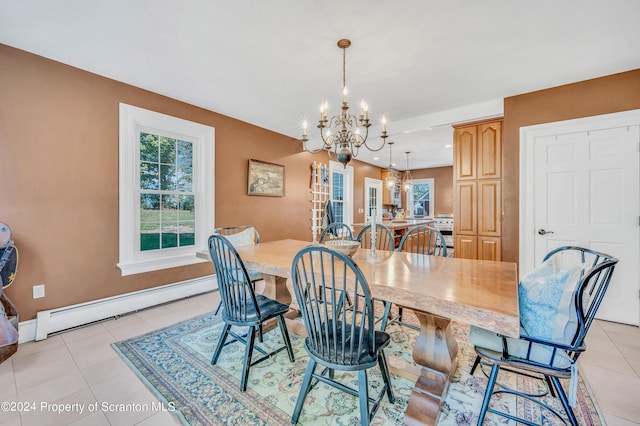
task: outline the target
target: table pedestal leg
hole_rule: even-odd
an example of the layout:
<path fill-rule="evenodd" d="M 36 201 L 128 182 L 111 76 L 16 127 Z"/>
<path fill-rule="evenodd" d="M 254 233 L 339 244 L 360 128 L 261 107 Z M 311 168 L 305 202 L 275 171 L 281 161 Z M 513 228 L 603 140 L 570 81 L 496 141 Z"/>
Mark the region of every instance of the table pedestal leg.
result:
<path fill-rule="evenodd" d="M 292 297 L 287 286 L 287 278 L 266 274 L 262 273 L 265 283 L 263 293 L 264 296 L 278 301 L 284 304 L 290 305 L 292 301 Z M 288 327 L 290 331 L 296 334 L 306 336 L 306 331 L 303 324 L 288 320 L 292 320 L 300 315 L 300 310 L 290 307 L 289 311 L 284 316 Z M 275 320 L 268 322 L 263 328 L 263 332 L 270 330 L 276 326 L 277 324 Z"/>
<path fill-rule="evenodd" d="M 414 311 L 420 322 L 420 332 L 413 349 L 413 358 L 416 363 L 422 366 L 421 374 L 415 385 L 405 414 L 404 421 L 406 425 L 435 425 L 446 396 L 451 377 L 457 368 L 457 343 L 452 333 L 451 320 L 424 312 Z"/>

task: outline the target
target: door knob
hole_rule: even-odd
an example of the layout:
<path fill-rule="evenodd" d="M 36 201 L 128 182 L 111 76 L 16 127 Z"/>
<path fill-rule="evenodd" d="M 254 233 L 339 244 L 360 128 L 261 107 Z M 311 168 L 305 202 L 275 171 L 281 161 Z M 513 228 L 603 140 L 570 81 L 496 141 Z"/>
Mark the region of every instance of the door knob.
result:
<path fill-rule="evenodd" d="M 547 231 L 543 229 L 539 229 L 538 232 L 539 235 L 543 235 L 555 233 L 552 231 Z"/>

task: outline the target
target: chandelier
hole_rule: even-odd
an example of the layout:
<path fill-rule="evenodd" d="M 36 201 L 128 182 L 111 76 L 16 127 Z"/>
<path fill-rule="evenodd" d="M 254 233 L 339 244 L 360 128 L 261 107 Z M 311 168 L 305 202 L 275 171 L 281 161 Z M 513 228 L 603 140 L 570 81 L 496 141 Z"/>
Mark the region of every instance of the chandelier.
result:
<path fill-rule="evenodd" d="M 378 151 L 383 148 L 387 137 L 386 118 L 382 116 L 381 123 L 381 132 L 382 144 L 375 149 L 367 145 L 368 132 L 371 125 L 368 114 L 368 107 L 365 101 L 361 101 L 359 117 L 348 113 L 349 107 L 347 100 L 346 71 L 346 50 L 351 44 L 350 40 L 341 38 L 336 45 L 343 50 L 343 91 L 342 105 L 340 114 L 327 118 L 328 106 L 327 101 L 322 104 L 320 110 L 320 118 L 318 126 L 323 144 L 319 149 L 309 149 L 306 144 L 308 140 L 307 129 L 308 125 L 307 121 L 303 121 L 303 131 L 301 141 L 305 150 L 314 154 L 326 149 L 331 159 L 334 155 L 346 168 L 347 163 L 358 154 L 360 147 L 364 146 L 371 151 Z"/>
<path fill-rule="evenodd" d="M 388 142 L 389 148 L 389 166 L 387 175 L 385 179 L 385 184 L 388 189 L 390 189 L 394 187 L 398 181 L 398 176 L 396 171 L 393 167 L 392 158 L 392 147 L 395 142 Z"/>
<path fill-rule="evenodd" d="M 404 153 L 408 154 L 407 155 L 407 166 L 405 174 L 402 181 L 403 191 L 407 192 L 411 191 L 413 185 L 412 181 L 413 179 L 411 175 L 411 173 L 409 169 L 409 154 L 412 153 L 408 151 Z"/>

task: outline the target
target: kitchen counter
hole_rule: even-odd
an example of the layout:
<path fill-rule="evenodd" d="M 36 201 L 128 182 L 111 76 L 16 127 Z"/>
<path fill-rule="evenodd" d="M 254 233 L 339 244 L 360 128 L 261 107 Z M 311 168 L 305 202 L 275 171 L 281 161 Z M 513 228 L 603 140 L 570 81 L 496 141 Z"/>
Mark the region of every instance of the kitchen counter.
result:
<path fill-rule="evenodd" d="M 419 225 L 430 225 L 433 221 L 433 219 L 410 219 L 412 218 L 404 220 L 383 220 L 376 223 L 381 223 L 390 229 L 394 234 L 394 244 L 397 248 L 402 237 L 411 227 Z M 365 226 L 370 223 L 353 223 L 354 236 Z"/>
<path fill-rule="evenodd" d="M 392 230 L 405 229 L 405 230 L 411 227 L 419 225 L 429 225 L 434 221 L 431 219 L 407 219 L 405 220 L 383 220 L 376 223 L 380 223 L 386 226 Z M 370 223 L 356 223 L 352 226 L 359 229 L 369 224 Z"/>

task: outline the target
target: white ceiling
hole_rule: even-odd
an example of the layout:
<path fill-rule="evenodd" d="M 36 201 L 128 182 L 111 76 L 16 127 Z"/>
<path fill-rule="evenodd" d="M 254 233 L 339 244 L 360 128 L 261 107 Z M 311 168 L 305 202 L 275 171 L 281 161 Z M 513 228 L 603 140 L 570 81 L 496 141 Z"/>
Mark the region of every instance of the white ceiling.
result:
<path fill-rule="evenodd" d="M 335 43 L 341 38 L 350 38 L 353 44 L 347 51 L 347 81 L 353 113 L 363 97 L 368 103 L 371 117 L 376 124 L 384 113 L 389 119 L 390 140 L 394 140 L 393 159 L 401 170 L 406 168 L 406 151 L 412 151 L 409 164 L 411 169 L 451 164 L 451 127 L 441 125 L 501 114 L 502 98 L 545 88 L 640 68 L 640 0 L 480 0 L 407 0 L 401 1 L 367 0 L 274 0 L 268 1 L 176 0 L 0 0 L 0 42 L 120 81 L 215 111 L 290 136 L 299 137 L 304 118 L 311 123 L 309 134 L 315 137 L 319 103 L 327 100 L 334 115 L 341 99 L 342 53 Z M 361 152 L 358 158 L 384 167 L 389 163 L 388 147 L 377 153 Z M 380 128 L 370 127 L 374 137 Z"/>

